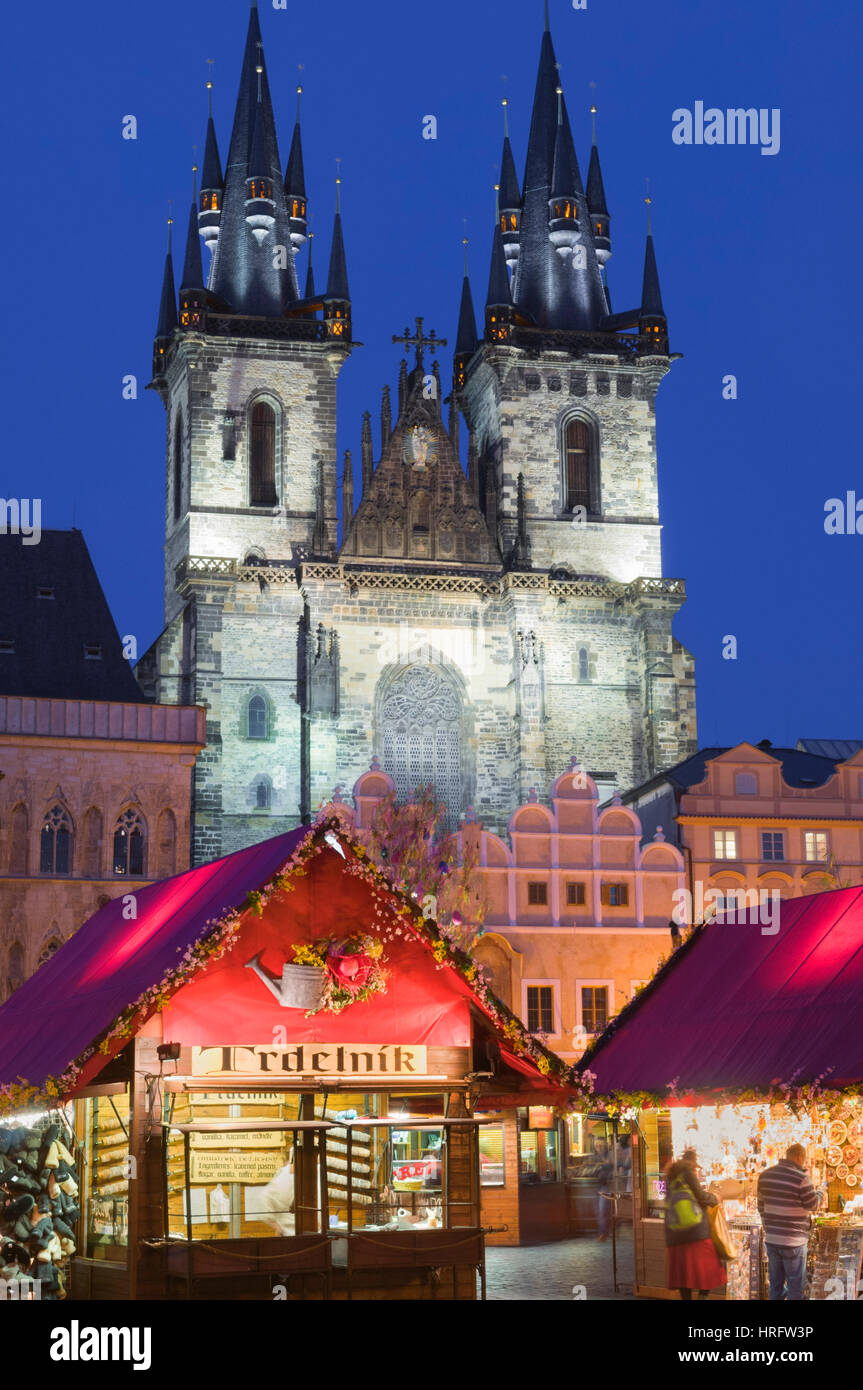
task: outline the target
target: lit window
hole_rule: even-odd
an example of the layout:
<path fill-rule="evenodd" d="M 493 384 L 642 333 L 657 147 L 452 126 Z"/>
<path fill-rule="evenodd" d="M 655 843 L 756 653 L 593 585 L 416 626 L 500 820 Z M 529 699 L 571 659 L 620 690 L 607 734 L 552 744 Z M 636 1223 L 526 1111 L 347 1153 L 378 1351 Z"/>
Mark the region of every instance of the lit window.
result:
<path fill-rule="evenodd" d="M 584 905 L 586 897 L 585 890 L 585 884 L 582 882 L 568 882 L 566 886 L 566 892 L 567 904 L 573 906 Z"/>
<path fill-rule="evenodd" d="M 532 986 L 528 985 L 526 990 L 527 1004 L 527 1028 L 529 1033 L 536 1033 L 540 1032 L 554 1034 L 554 1003 L 552 986 Z"/>
<path fill-rule="evenodd" d="M 581 990 L 581 1023 L 587 1033 L 595 1034 L 601 1032 L 605 1027 L 608 1021 L 608 986 L 583 986 Z"/>
<path fill-rule="evenodd" d="M 827 832 L 805 831 L 804 836 L 804 854 L 807 862 L 826 862 L 828 855 L 828 837 Z"/>
<path fill-rule="evenodd" d="M 141 876 L 144 872 L 144 827 L 140 814 L 133 808 L 129 808 L 120 816 L 115 829 L 113 845 L 113 873 L 117 876 Z"/>
<path fill-rule="evenodd" d="M 785 857 L 784 840 L 784 832 L 767 831 L 762 833 L 762 857 L 764 861 L 784 861 Z"/>
<path fill-rule="evenodd" d="M 547 905 L 547 883 L 538 881 L 532 881 L 528 883 L 528 905 Z"/>
<path fill-rule="evenodd" d="M 736 829 L 719 829 L 713 831 L 714 847 L 714 858 L 718 860 L 736 860 L 738 856 L 737 833 Z"/>
<path fill-rule="evenodd" d="M 629 888 L 627 883 L 603 883 L 601 889 L 601 902 L 607 906 L 627 906 L 629 902 Z"/>

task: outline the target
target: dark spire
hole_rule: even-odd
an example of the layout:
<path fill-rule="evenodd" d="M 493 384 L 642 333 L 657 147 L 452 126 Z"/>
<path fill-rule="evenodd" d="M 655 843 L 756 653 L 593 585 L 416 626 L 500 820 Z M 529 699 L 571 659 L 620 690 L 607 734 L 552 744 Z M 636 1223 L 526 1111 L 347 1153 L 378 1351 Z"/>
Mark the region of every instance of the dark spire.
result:
<path fill-rule="evenodd" d="M 561 130 L 558 121 L 558 93 L 560 78 L 550 31 L 543 32 L 522 192 L 522 210 L 519 228 L 519 253 L 513 281 L 513 298 L 520 313 L 544 328 L 594 331 L 607 314 L 599 264 L 594 253 L 588 211 L 565 100 L 560 100 Z M 549 208 L 553 178 L 564 186 L 562 190 L 575 203 L 582 250 L 574 264 L 568 255 L 559 254 L 549 235 Z M 557 175 L 554 167 L 557 146 Z"/>
<path fill-rule="evenodd" d="M 500 207 L 505 210 L 521 208 L 521 196 L 516 168 L 510 141 L 508 134 L 504 138 L 501 163 L 500 186 Z"/>
<path fill-rule="evenodd" d="M 170 337 L 177 326 L 178 320 L 172 254 L 172 219 L 168 221 L 168 243 L 164 269 L 159 314 L 156 335 L 157 339 Z"/>
<path fill-rule="evenodd" d="M 368 498 L 373 474 L 373 448 L 371 418 L 370 412 L 365 412 L 363 416 L 362 431 L 362 494 L 364 500 Z"/>
<path fill-rule="evenodd" d="M 555 138 L 551 185 L 551 198 L 560 197 L 573 197 L 575 191 L 571 181 L 572 173 L 570 153 L 567 147 L 563 117 L 562 92 L 558 88 L 558 113 Z"/>
<path fill-rule="evenodd" d="M 204 282 L 201 252 L 201 242 L 198 225 L 197 204 L 197 192 L 193 181 L 193 197 L 190 209 L 183 273 L 180 291 L 204 288 Z"/>
<path fill-rule="evenodd" d="M 392 435 L 392 415 L 389 384 L 383 386 L 381 408 L 381 455 L 385 451 Z"/>
<path fill-rule="evenodd" d="M 312 245 L 315 233 L 310 232 L 308 238 L 308 262 L 305 292 L 305 298 L 310 300 L 315 298 L 312 251 Z"/>
<path fill-rule="evenodd" d="M 330 299 L 334 299 L 346 301 L 350 300 L 340 205 L 340 188 L 341 180 L 337 177 L 336 184 L 337 198 L 326 297 Z"/>
<path fill-rule="evenodd" d="M 478 342 L 475 313 L 468 271 L 466 265 L 462 288 L 455 353 L 456 357 L 472 355 L 476 350 Z"/>
<path fill-rule="evenodd" d="M 600 214 L 607 218 L 608 212 L 597 146 L 595 139 L 592 145 L 587 184 L 587 200 L 590 214 Z"/>
<path fill-rule="evenodd" d="M 665 318 L 665 312 L 663 307 L 652 232 L 648 232 L 646 246 L 643 285 L 641 313 L 643 317 Z"/>
<path fill-rule="evenodd" d="M 273 254 L 273 247 L 289 245 L 290 232 L 270 90 L 265 61 L 257 6 L 252 4 L 232 131 L 225 172 L 222 214 L 211 274 L 211 290 L 237 312 L 255 316 L 282 317 L 285 306 L 298 298 L 294 258 L 288 255 L 285 267 Z M 259 244 L 246 222 L 247 178 L 263 176 L 272 183 L 273 226 Z M 256 145 L 254 162 L 264 167 L 252 170 L 253 141 Z"/>
<path fill-rule="evenodd" d="M 287 196 L 298 195 L 305 199 L 306 194 L 300 123 L 299 114 L 294 127 L 292 142 L 285 177 L 285 190 Z"/>
<path fill-rule="evenodd" d="M 202 190 L 222 190 L 224 186 L 223 176 L 215 128 L 212 112 L 208 118 L 201 183 Z M 208 88 L 212 89 L 212 84 L 208 82 Z"/>
<path fill-rule="evenodd" d="M 486 304 L 488 308 L 512 304 L 512 299 L 507 270 L 505 254 L 499 221 L 496 221 L 494 230 L 489 284 Z"/>

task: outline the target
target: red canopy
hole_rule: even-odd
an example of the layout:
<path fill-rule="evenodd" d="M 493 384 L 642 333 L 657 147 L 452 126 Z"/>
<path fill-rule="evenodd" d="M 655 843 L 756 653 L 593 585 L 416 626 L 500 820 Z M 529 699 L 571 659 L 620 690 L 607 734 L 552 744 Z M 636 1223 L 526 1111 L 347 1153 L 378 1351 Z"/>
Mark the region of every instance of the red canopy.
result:
<path fill-rule="evenodd" d="M 603 1035 L 578 1066 L 595 1074 L 595 1094 L 642 1091 L 665 1093 L 676 1078 L 676 1094 L 708 1097 L 711 1092 L 769 1091 L 774 1084 L 819 1082 L 826 1089 L 846 1087 L 863 1080 L 863 887 L 783 901 L 775 935 L 752 908 L 735 924 L 717 921 L 703 929 L 674 956 L 662 974 Z"/>
<path fill-rule="evenodd" d="M 284 1026 L 292 1043 L 349 1041 L 464 1048 L 471 1045 L 471 1007 L 481 1009 L 506 1045 L 498 1019 L 504 1007 L 496 1000 L 491 1011 L 459 971 L 442 967 L 415 929 L 399 916 L 385 949 L 390 980 L 387 990 L 337 1016 L 323 1011 L 307 1019 L 302 1009 L 281 1007 L 246 963 L 258 955 L 272 979 L 290 957 L 289 945 L 360 931 L 374 933 L 383 928 L 382 907 L 368 878 L 349 872 L 346 856 L 322 841 L 325 828 L 314 832 L 319 844 L 303 873 L 291 878 L 291 890 L 271 897 L 261 911 L 246 910 L 228 950 L 176 986 L 164 987 L 165 978 L 181 966 L 185 953 L 231 910 L 245 908 L 248 896 L 266 887 L 312 832 L 304 827 L 150 887 L 130 890 L 101 909 L 0 1008 L 0 1088 L 22 1081 L 41 1088 L 48 1078 L 60 1078 L 111 1029 L 111 1037 L 64 1089 L 68 1092 L 91 1081 L 126 1042 L 114 1025 L 148 991 L 171 994 L 163 1013 L 164 1037 L 190 1046 L 245 1045 L 270 1041 Z M 563 1098 L 563 1089 L 544 1075 L 533 1058 L 506 1056 L 509 1067 L 541 1088 Z M 134 1027 L 139 1030 L 157 1005 L 150 999 L 139 1011 Z M 397 908 L 408 901 L 377 879 Z M 344 848 L 365 854 L 339 832 Z"/>

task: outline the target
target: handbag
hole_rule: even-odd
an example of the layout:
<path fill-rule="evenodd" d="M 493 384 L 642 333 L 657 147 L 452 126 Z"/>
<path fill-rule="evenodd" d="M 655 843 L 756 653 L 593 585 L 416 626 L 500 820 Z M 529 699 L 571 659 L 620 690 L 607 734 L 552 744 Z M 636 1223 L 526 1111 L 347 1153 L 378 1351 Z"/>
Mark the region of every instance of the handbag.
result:
<path fill-rule="evenodd" d="M 728 1262 L 736 1259 L 738 1253 L 733 1241 L 722 1207 L 721 1203 L 708 1208 L 708 1216 L 711 1238 L 717 1255 L 721 1261 Z"/>

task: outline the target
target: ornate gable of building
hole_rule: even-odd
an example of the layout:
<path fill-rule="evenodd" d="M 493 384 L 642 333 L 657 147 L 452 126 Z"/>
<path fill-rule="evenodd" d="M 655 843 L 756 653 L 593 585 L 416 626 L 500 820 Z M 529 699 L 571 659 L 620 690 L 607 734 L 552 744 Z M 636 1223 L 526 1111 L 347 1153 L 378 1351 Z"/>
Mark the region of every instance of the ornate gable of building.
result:
<path fill-rule="evenodd" d="M 408 376 L 404 401 L 395 426 L 346 534 L 341 553 L 342 558 L 418 562 L 457 566 L 500 563 L 499 554 L 453 444 L 442 423 L 439 398 L 426 399 L 428 383 L 437 381 L 418 367 Z"/>

